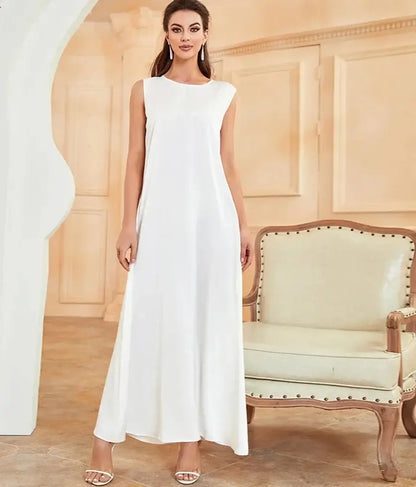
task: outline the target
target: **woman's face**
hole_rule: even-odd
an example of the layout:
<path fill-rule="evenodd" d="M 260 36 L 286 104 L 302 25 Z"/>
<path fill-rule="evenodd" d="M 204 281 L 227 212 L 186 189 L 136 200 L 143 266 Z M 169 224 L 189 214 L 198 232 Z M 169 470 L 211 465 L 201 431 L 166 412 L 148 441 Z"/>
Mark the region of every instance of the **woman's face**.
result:
<path fill-rule="evenodd" d="M 208 34 L 203 32 L 203 28 L 201 16 L 196 12 L 189 10 L 179 10 L 172 14 L 169 21 L 168 30 L 166 37 L 171 46 L 175 56 L 184 59 L 193 58 L 191 57 L 197 56 L 202 44 L 205 44 Z"/>

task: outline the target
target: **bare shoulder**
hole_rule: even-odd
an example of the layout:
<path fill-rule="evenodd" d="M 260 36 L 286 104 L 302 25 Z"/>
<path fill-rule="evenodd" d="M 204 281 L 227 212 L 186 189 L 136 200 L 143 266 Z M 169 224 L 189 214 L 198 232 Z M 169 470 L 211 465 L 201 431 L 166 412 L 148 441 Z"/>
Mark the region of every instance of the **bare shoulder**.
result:
<path fill-rule="evenodd" d="M 138 101 L 141 99 L 143 99 L 143 94 L 144 86 L 143 79 L 138 79 L 140 80 L 135 81 L 133 85 L 132 84 L 131 92 L 132 98 L 136 99 Z"/>

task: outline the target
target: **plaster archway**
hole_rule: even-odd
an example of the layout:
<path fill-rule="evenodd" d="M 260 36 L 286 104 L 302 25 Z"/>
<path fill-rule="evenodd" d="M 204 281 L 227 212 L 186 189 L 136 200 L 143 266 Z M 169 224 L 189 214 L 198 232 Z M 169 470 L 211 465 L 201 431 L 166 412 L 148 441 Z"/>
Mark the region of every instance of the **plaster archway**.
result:
<path fill-rule="evenodd" d="M 68 166 L 57 149 L 52 136 L 51 117 L 51 92 L 53 79 L 60 56 L 70 38 L 98 0 L 18 0 L 4 0 L 0 10 L 0 64 L 2 71 L 0 134 L 0 400 L 0 435 L 20 435 L 31 434 L 36 426 L 44 312 L 48 275 L 48 239 L 68 215 L 74 199 L 74 181 Z"/>

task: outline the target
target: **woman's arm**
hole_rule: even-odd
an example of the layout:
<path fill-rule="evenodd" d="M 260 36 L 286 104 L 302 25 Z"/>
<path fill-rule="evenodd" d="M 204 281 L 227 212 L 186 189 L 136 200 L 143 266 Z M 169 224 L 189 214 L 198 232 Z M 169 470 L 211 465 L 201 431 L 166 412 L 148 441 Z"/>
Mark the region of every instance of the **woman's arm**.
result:
<path fill-rule="evenodd" d="M 130 97 L 130 114 L 129 137 L 129 143 L 124 186 L 124 214 L 122 226 L 125 227 L 135 226 L 137 207 L 141 192 L 142 185 L 145 155 L 145 117 L 143 93 L 143 80 L 139 80 L 132 86 Z"/>
<path fill-rule="evenodd" d="M 224 116 L 220 134 L 221 136 L 221 146 L 220 151 L 224 170 L 227 181 L 230 188 L 238 216 L 239 222 L 241 241 L 241 253 L 240 257 L 243 271 L 251 264 L 253 251 L 253 245 L 246 218 L 242 189 L 240 180 L 234 159 L 234 126 L 236 110 L 236 96 L 234 96 Z"/>
<path fill-rule="evenodd" d="M 124 214 L 122 224 L 122 228 L 116 245 L 118 258 L 122 266 L 129 271 L 129 263 L 135 262 L 137 254 L 136 218 L 137 208 L 142 189 L 145 155 L 145 123 L 146 119 L 144 105 L 143 84 L 143 80 L 138 80 L 132 87 L 130 97 L 130 110 L 129 143 L 124 184 Z M 126 256 L 127 250 L 130 249 L 130 262 Z"/>

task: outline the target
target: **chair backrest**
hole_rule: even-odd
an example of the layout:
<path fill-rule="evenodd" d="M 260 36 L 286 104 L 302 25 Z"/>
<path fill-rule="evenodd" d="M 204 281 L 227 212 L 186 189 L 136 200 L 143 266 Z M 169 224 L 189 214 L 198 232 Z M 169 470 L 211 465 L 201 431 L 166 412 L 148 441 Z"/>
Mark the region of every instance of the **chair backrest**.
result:
<path fill-rule="evenodd" d="M 256 321 L 297 326 L 371 331 L 384 329 L 388 313 L 409 304 L 414 293 L 414 257 L 416 233 L 406 229 L 376 227 L 345 220 L 322 220 L 306 224 L 281 227 L 265 227 L 258 234 L 256 240 L 256 279 L 259 286 L 256 303 Z"/>

